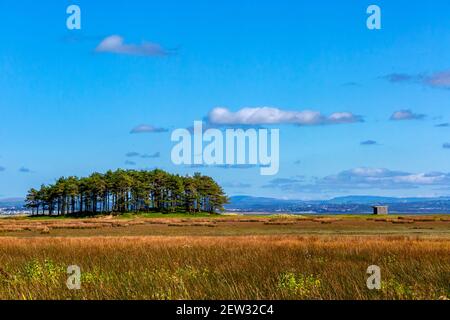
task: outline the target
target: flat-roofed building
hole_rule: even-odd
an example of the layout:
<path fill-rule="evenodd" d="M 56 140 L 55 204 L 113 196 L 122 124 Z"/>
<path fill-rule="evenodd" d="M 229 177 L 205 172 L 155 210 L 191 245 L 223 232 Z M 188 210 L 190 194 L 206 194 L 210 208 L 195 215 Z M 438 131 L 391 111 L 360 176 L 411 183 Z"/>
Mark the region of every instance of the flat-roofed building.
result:
<path fill-rule="evenodd" d="M 388 206 L 373 206 L 373 214 L 376 215 L 388 215 Z"/>

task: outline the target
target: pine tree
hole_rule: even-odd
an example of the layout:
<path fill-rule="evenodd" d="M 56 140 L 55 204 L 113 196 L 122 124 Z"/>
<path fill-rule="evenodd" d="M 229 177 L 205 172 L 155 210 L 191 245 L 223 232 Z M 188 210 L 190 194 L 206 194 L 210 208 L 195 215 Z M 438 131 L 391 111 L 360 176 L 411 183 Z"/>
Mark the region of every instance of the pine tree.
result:
<path fill-rule="evenodd" d="M 39 190 L 33 188 L 29 190 L 26 200 L 27 207 L 31 209 L 33 214 L 47 214 L 51 215 L 113 213 L 121 214 L 127 212 L 186 212 L 190 213 L 203 212 L 215 213 L 224 210 L 223 205 L 227 203 L 228 199 L 222 188 L 210 177 L 196 173 L 192 176 L 183 176 L 171 174 L 159 169 L 150 171 L 123 170 L 119 169 L 115 171 L 108 171 L 104 174 L 94 173 L 87 177 L 78 178 L 74 176 L 67 177 L 60 177 L 53 185 L 41 185 Z"/>

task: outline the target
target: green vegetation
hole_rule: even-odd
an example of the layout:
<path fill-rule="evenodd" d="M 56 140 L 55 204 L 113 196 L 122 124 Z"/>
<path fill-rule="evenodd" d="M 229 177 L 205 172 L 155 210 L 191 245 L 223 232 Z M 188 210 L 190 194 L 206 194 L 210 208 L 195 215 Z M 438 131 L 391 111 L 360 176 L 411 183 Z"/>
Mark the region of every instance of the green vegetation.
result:
<path fill-rule="evenodd" d="M 173 213 L 177 212 L 198 213 L 203 212 L 214 213 L 223 209 L 223 205 L 227 203 L 228 199 L 220 186 L 210 177 L 197 173 L 192 176 L 186 176 L 174 175 L 158 169 L 152 171 L 120 170 L 109 171 L 104 174 L 94 173 L 88 177 L 79 178 L 74 176 L 59 178 L 53 185 L 42 185 L 39 190 L 33 189 L 29 190 L 26 200 L 26 206 L 32 210 L 33 214 L 64 215 L 82 215 L 103 213 L 152 212 Z"/>

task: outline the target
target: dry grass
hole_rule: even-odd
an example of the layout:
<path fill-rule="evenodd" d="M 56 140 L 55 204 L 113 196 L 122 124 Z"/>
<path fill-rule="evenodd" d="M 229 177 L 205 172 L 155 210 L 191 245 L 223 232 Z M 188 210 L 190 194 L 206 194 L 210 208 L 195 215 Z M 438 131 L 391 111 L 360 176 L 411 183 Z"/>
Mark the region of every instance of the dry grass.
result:
<path fill-rule="evenodd" d="M 130 221 L 117 219 L 113 220 L 108 217 L 104 218 L 78 219 L 56 220 L 35 220 L 37 221 L 30 220 L 4 219 L 0 220 L 0 232 L 23 231 L 40 231 L 45 230 L 45 232 L 55 229 L 95 229 L 111 227 L 124 227 L 134 225 L 144 224 L 145 222 L 139 219 L 132 220 Z"/>
<path fill-rule="evenodd" d="M 111 216 L 95 218 L 77 219 L 0 219 L 0 236 L 23 236 L 27 237 L 42 236 L 65 236 L 69 237 L 86 236 L 124 236 L 159 235 L 177 236 L 190 235 L 228 236 L 247 235 L 315 235 L 319 234 L 376 235 L 382 234 L 403 235 L 416 235 L 446 237 L 450 238 L 450 226 L 446 216 L 403 216 L 375 217 L 371 216 L 359 217 L 326 217 L 308 216 L 279 215 L 267 217 L 251 217 L 235 216 L 188 218 L 149 218 L 137 216 L 125 219 Z"/>
<path fill-rule="evenodd" d="M 144 236 L 140 237 L 111 237 L 69 238 L 45 237 L 25 238 L 3 237 L 0 242 L 0 299 L 438 299 L 450 296 L 450 240 L 394 236 L 385 237 L 321 236 L 291 236 L 191 237 Z M 82 271 L 82 290 L 68 290 L 65 285 L 67 265 L 78 264 Z M 382 290 L 368 290 L 366 286 L 366 268 L 373 264 L 380 266 L 382 274 Z"/>
<path fill-rule="evenodd" d="M 0 299 L 437 299 L 450 297 L 450 220 L 447 216 L 331 217 L 314 217 L 279 215 L 270 217 L 252 217 L 230 216 L 215 218 L 151 218 L 135 217 L 128 219 L 109 217 L 82 219 L 0 219 Z M 82 289 L 73 291 L 66 288 L 66 267 L 74 263 L 82 268 Z M 366 288 L 367 267 L 373 264 L 380 266 L 382 274 L 382 289 L 373 291 Z"/>

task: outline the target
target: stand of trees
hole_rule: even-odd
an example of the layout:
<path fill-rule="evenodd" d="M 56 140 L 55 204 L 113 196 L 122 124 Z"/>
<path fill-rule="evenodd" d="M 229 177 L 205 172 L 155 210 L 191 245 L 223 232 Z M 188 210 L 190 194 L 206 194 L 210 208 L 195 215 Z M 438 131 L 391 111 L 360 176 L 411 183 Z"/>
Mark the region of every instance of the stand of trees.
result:
<path fill-rule="evenodd" d="M 210 177 L 196 173 L 192 176 L 186 176 L 174 175 L 158 169 L 151 171 L 125 170 L 119 169 L 115 171 L 109 171 L 104 174 L 94 173 L 87 177 L 80 178 L 73 176 L 59 178 L 53 185 L 42 185 L 39 190 L 33 188 L 29 190 L 26 200 L 26 206 L 31 209 L 33 214 L 63 215 L 68 214 L 142 212 L 187 212 L 191 213 L 202 212 L 214 213 L 223 210 L 223 205 L 227 203 L 228 199 L 221 187 Z"/>

